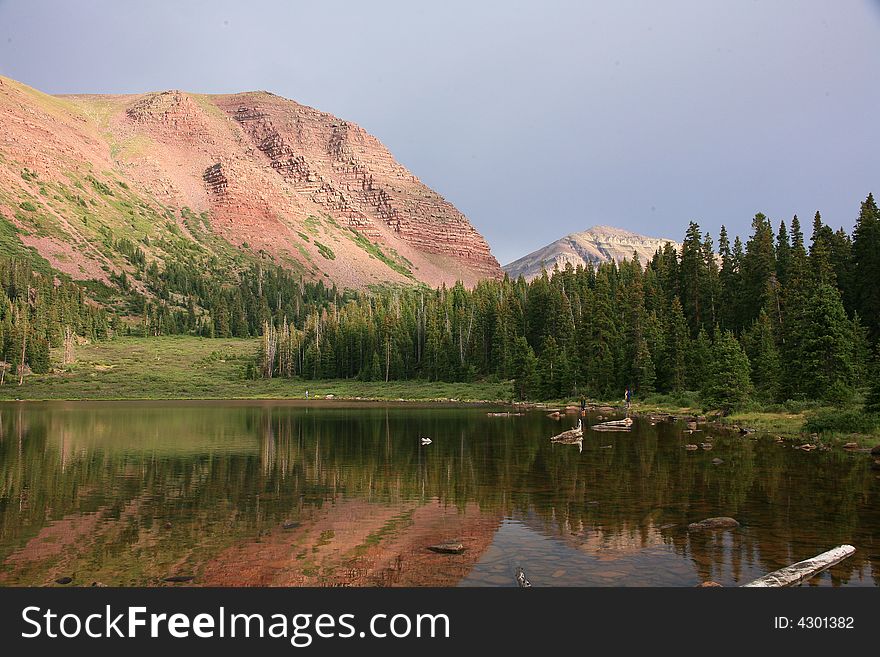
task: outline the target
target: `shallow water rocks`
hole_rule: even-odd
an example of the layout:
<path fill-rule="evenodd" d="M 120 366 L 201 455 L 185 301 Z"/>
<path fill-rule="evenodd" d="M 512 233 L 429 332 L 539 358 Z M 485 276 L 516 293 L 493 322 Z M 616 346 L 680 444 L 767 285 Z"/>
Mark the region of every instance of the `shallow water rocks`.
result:
<path fill-rule="evenodd" d="M 739 522 L 733 518 L 729 517 L 712 517 L 696 522 L 688 524 L 688 528 L 690 531 L 713 530 L 718 530 L 733 529 L 740 526 Z"/>
<path fill-rule="evenodd" d="M 282 528 L 285 530 L 290 530 L 295 529 L 301 526 L 301 522 L 291 521 L 287 521 L 282 524 Z"/>
<path fill-rule="evenodd" d="M 843 449 L 851 450 L 854 449 L 858 449 L 859 445 L 857 442 L 848 442 L 843 445 Z"/>
<path fill-rule="evenodd" d="M 875 456 L 880 456 L 880 444 L 878 444 L 871 449 L 871 454 Z"/>
<path fill-rule="evenodd" d="M 719 458 L 713 458 L 711 462 L 712 462 L 713 465 L 720 465 L 724 463 L 723 459 Z"/>
<path fill-rule="evenodd" d="M 459 542 L 445 542 L 440 544 L 430 545 L 427 549 L 436 553 L 445 554 L 461 554 L 466 550 L 463 544 Z"/>
<path fill-rule="evenodd" d="M 724 586 L 712 580 L 708 580 L 696 585 L 695 587 L 700 588 L 719 587 Z"/>
<path fill-rule="evenodd" d="M 685 449 L 689 451 L 695 451 L 698 449 L 698 445 L 694 444 L 685 444 Z"/>

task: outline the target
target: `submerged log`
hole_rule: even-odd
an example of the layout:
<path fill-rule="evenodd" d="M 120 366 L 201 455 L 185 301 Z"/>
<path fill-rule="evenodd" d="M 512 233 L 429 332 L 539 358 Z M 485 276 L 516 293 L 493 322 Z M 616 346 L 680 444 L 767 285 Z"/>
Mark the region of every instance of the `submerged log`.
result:
<path fill-rule="evenodd" d="M 855 548 L 850 545 L 841 545 L 810 559 L 804 560 L 768 574 L 742 586 L 747 587 L 786 587 L 795 585 L 807 580 L 851 556 L 855 553 Z"/>
<path fill-rule="evenodd" d="M 429 546 L 426 548 L 433 552 L 443 554 L 461 554 L 466 550 L 463 544 L 459 542 L 447 542 Z"/>

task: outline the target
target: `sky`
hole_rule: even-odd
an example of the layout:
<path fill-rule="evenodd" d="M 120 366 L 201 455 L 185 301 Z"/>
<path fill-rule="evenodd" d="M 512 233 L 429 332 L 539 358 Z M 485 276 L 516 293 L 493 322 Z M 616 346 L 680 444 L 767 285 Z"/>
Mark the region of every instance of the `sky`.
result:
<path fill-rule="evenodd" d="M 807 227 L 817 209 L 833 228 L 852 229 L 860 203 L 869 192 L 880 193 L 880 0 L 729 0 L 477 1 L 268 1 L 0 0 L 0 73 L 50 93 L 129 93 L 173 89 L 214 94 L 265 89 L 357 123 L 379 138 L 401 163 L 463 211 L 487 240 L 502 265 L 567 234 L 602 224 L 680 240 L 692 219 L 715 236 L 723 223 L 731 233 L 747 237 L 753 215 L 762 211 L 776 223 L 797 213 Z"/>

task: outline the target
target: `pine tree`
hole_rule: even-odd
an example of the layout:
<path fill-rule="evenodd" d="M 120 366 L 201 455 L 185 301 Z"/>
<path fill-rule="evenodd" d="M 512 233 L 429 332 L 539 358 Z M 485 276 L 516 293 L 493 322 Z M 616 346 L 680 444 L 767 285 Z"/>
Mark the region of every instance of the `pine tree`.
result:
<path fill-rule="evenodd" d="M 771 401 L 777 398 L 779 390 L 780 362 L 776 341 L 773 323 L 767 312 L 762 309 L 757 319 L 744 337 L 745 349 L 750 361 L 751 376 L 757 395 L 766 401 Z"/>
<path fill-rule="evenodd" d="M 751 384 L 748 358 L 732 332 L 726 331 L 717 333 L 712 349 L 712 356 L 703 390 L 703 400 L 707 407 L 719 410 L 725 415 L 740 407 L 748 400 L 751 390 Z"/>
<path fill-rule="evenodd" d="M 655 369 L 652 357 L 646 340 L 643 337 L 639 342 L 636 350 L 633 365 L 633 372 L 632 389 L 634 393 L 642 397 L 654 391 L 655 375 Z"/>
<path fill-rule="evenodd" d="M 687 369 L 688 389 L 700 390 L 705 386 L 708 378 L 712 360 L 712 344 L 705 330 L 701 330 L 696 339 L 692 340 L 687 363 Z"/>
<path fill-rule="evenodd" d="M 704 297 L 705 281 L 708 275 L 703 250 L 702 235 L 698 224 L 690 221 L 682 247 L 679 285 L 681 304 L 692 335 L 696 335 L 705 325 L 707 319 L 706 306 L 706 301 Z"/>
<path fill-rule="evenodd" d="M 513 384 L 514 396 L 521 401 L 529 398 L 534 391 L 536 381 L 537 365 L 537 360 L 531 347 L 524 336 L 520 336 L 514 341 L 512 362 Z"/>
<path fill-rule="evenodd" d="M 774 238 L 770 222 L 765 215 L 757 213 L 752 223 L 753 233 L 746 245 L 746 250 L 742 260 L 742 293 L 743 297 L 742 316 L 738 318 L 738 328 L 749 326 L 757 317 L 761 308 L 765 306 L 767 302 L 765 295 L 768 283 L 775 275 L 777 266 L 775 257 Z"/>
<path fill-rule="evenodd" d="M 809 259 L 814 281 L 819 285 L 836 285 L 836 279 L 832 262 L 832 248 L 833 230 L 822 222 L 820 213 L 816 212 L 814 219 Z"/>
<path fill-rule="evenodd" d="M 872 374 L 869 388 L 865 403 L 865 411 L 871 413 L 880 414 L 880 346 L 878 346 L 875 357 L 873 361 L 871 370 Z"/>
<path fill-rule="evenodd" d="M 738 325 L 740 277 L 729 242 L 726 228 L 722 225 L 719 236 L 719 255 L 721 259 L 721 265 L 719 273 L 720 299 L 719 325 L 723 328 L 732 330 Z"/>
<path fill-rule="evenodd" d="M 852 324 L 845 314 L 838 289 L 829 284 L 821 284 L 814 290 L 807 307 L 804 323 L 801 327 L 799 358 L 801 364 L 802 388 L 811 399 L 838 399 L 846 395 L 853 383 L 854 373 Z"/>
<path fill-rule="evenodd" d="M 667 389 L 676 392 L 684 390 L 687 372 L 686 365 L 690 352 L 690 343 L 687 326 L 679 300 L 675 296 L 670 312 L 669 323 L 666 336 L 665 381 Z"/>
<path fill-rule="evenodd" d="M 784 219 L 780 224 L 776 240 L 776 276 L 779 282 L 783 287 L 787 284 L 790 265 L 790 260 L 791 246 Z"/>
<path fill-rule="evenodd" d="M 870 193 L 861 206 L 859 215 L 853 234 L 852 249 L 852 274 L 851 285 L 853 305 L 860 315 L 868 330 L 870 338 L 876 344 L 880 339 L 880 213 L 874 199 Z"/>
<path fill-rule="evenodd" d="M 537 362 L 538 390 L 541 399 L 555 399 L 560 397 L 560 383 L 562 356 L 554 336 L 544 337 L 540 353 L 540 357 Z"/>

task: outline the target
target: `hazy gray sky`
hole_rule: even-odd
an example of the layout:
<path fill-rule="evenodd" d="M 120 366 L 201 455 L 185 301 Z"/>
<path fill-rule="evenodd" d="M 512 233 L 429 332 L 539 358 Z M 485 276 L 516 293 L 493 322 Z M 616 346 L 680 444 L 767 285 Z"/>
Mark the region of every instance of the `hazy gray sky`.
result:
<path fill-rule="evenodd" d="M 241 0 L 193 2 L 0 0 L 0 72 L 48 92 L 137 92 L 177 88 L 205 93 L 265 89 L 357 122 L 384 142 L 399 160 L 468 215 L 503 264 L 565 234 L 597 224 L 609 224 L 657 236 L 680 238 L 689 220 L 696 220 L 716 236 L 720 225 L 745 236 L 754 212 L 763 211 L 777 221 L 797 213 L 808 223 L 817 208 L 833 227 L 852 228 L 860 202 L 870 190 L 880 195 L 880 6 L 877 0 L 727 0 L 479 2 L 475 0 L 319 2 Z"/>

